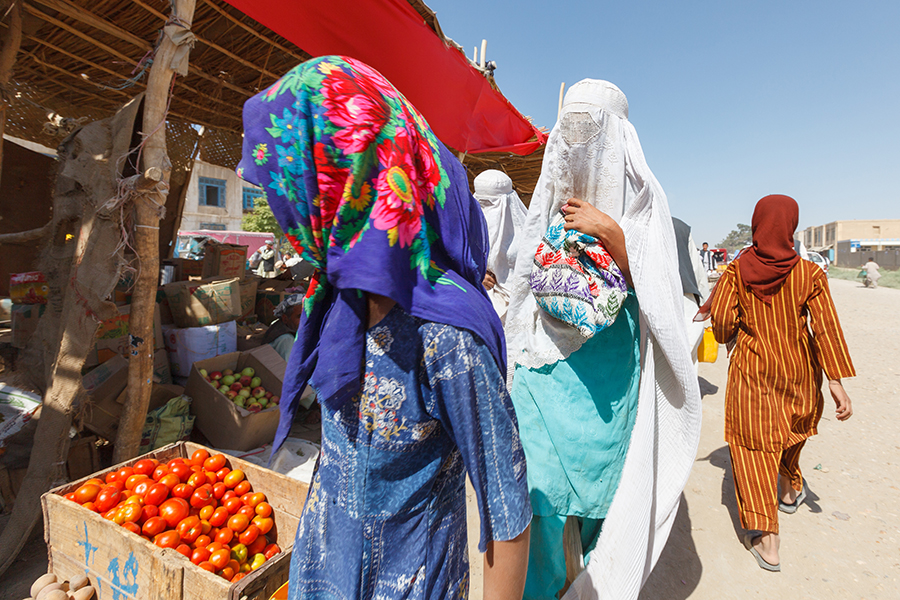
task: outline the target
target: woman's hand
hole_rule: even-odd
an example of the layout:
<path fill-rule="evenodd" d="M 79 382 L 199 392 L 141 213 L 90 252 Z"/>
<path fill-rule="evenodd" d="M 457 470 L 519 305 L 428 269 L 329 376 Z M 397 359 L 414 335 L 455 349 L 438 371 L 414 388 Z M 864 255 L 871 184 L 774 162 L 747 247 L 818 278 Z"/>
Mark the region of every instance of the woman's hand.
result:
<path fill-rule="evenodd" d="M 829 389 L 836 405 L 836 418 L 840 421 L 844 421 L 850 418 L 853 414 L 851 400 L 844 389 L 840 380 L 829 380 Z"/>
<path fill-rule="evenodd" d="M 615 261 L 629 286 L 633 288 L 633 285 L 625 242 L 624 233 L 616 221 L 592 205 L 577 198 L 570 198 L 563 207 L 565 218 L 564 229 L 569 230 L 575 230 L 583 234 L 589 235 L 599 239 Z"/>
<path fill-rule="evenodd" d="M 483 285 L 487 290 L 491 290 L 496 284 L 496 279 L 494 275 L 491 271 L 486 271 L 485 276 L 483 280 Z"/>

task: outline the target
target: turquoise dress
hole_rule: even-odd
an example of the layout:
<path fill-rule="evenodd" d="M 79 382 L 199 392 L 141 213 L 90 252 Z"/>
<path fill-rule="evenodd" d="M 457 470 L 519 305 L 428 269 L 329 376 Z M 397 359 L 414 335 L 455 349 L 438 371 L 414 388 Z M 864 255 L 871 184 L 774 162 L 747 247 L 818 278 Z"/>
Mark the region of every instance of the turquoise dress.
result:
<path fill-rule="evenodd" d="M 516 367 L 511 394 L 519 424 L 519 429 L 528 467 L 527 479 L 534 516 L 525 599 L 552 598 L 565 583 L 565 566 L 562 545 L 562 528 L 568 515 L 581 517 L 582 542 L 586 557 L 595 544 L 619 483 L 637 410 L 640 375 L 640 342 L 638 301 L 630 290 L 622 309 L 613 324 L 587 341 L 581 348 L 564 360 L 537 368 Z"/>

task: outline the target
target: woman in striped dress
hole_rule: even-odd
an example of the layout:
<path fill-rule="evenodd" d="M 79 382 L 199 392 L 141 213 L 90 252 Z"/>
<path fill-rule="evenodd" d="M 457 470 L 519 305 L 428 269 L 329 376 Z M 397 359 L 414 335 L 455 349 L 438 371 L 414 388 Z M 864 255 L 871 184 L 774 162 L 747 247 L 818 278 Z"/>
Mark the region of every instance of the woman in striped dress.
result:
<path fill-rule="evenodd" d="M 827 376 L 838 420 L 844 421 L 852 415 L 851 402 L 840 381 L 855 374 L 824 272 L 811 262 L 800 259 L 793 248 L 793 235 L 798 223 L 798 205 L 791 197 L 772 195 L 758 201 L 752 220 L 753 245 L 728 267 L 719 282 L 710 303 L 713 330 L 719 343 L 735 342 L 735 349 L 730 361 L 725 402 L 725 438 L 730 448 L 740 520 L 745 529 L 744 544 L 763 570 L 780 571 L 778 512 L 794 513 L 806 497 L 807 489 L 799 467 L 799 455 L 807 438 L 817 433 L 816 428 L 823 411 L 822 376 Z"/>

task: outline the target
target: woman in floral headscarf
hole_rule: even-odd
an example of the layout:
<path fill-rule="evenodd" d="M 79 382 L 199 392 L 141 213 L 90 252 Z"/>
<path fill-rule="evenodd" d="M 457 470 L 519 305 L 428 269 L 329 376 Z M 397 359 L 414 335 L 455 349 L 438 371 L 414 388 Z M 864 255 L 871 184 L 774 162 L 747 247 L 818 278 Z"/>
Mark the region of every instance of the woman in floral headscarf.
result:
<path fill-rule="evenodd" d="M 486 552 L 485 597 L 522 598 L 531 511 L 527 495 L 525 465 L 514 413 L 504 382 L 505 350 L 501 326 L 481 285 L 485 273 L 486 231 L 477 202 L 470 195 L 463 169 L 406 99 L 376 71 L 352 58 L 326 57 L 305 62 L 244 105 L 244 156 L 238 174 L 265 189 L 274 214 L 299 255 L 317 268 L 306 296 L 297 337 L 289 361 L 273 455 L 284 441 L 307 381 L 315 388 L 322 407 L 322 452 L 303 511 L 292 556 L 289 598 L 466 598 L 468 577 L 464 480 L 467 471 L 476 491 L 482 524 L 480 549 Z"/>

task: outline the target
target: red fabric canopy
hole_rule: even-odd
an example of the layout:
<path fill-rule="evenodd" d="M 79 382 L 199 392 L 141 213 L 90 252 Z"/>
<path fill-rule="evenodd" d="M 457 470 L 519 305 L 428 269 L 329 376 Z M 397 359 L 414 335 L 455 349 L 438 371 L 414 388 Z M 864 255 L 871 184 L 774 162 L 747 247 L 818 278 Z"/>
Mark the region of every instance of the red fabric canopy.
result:
<path fill-rule="evenodd" d="M 446 144 L 458 150 L 471 153 L 501 151 L 522 155 L 530 154 L 546 141 L 546 135 L 532 126 L 502 94 L 492 88 L 488 80 L 456 49 L 447 45 L 405 0 L 225 0 L 230 4 L 314 56 L 335 54 L 353 57 L 363 61 L 380 71 L 409 99 L 426 118 L 438 137 Z"/>

